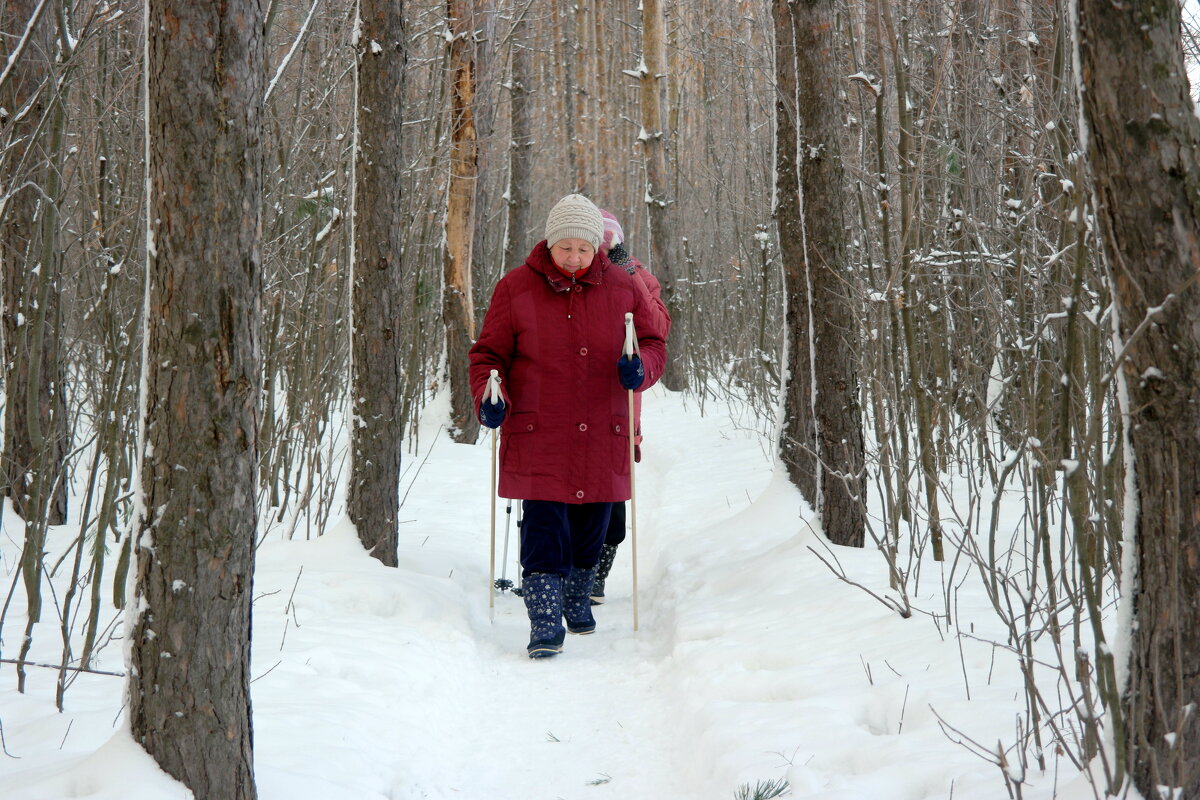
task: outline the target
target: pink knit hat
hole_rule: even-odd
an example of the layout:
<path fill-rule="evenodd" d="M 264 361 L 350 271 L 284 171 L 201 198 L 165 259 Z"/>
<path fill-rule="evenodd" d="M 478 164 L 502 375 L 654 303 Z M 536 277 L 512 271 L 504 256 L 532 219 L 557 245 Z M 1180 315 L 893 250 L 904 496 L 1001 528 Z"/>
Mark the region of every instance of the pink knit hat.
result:
<path fill-rule="evenodd" d="M 616 244 L 622 244 L 624 240 L 624 236 L 623 231 L 616 217 L 607 210 L 601 209 L 600 213 L 603 219 L 604 229 L 599 251 L 607 253 L 612 246 Z"/>

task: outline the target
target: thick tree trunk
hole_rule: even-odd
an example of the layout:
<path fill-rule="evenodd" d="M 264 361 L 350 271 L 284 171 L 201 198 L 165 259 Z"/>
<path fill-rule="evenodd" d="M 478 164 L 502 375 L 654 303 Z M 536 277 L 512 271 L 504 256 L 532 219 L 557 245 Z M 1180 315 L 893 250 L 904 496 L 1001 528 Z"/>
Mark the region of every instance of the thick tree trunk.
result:
<path fill-rule="evenodd" d="M 642 61 L 639 70 L 642 129 L 639 136 L 642 145 L 645 177 L 644 197 L 648 212 L 650 240 L 650 269 L 660 281 L 662 297 L 672 318 L 671 346 L 662 380 L 665 387 L 677 391 L 686 390 L 688 383 L 685 357 L 687 345 L 686 315 L 681 312 L 674 272 L 672 240 L 678 235 L 674 228 L 673 200 L 670 195 L 666 143 L 666 119 L 665 98 L 669 68 L 666 55 L 664 27 L 663 0 L 642 0 Z"/>
<path fill-rule="evenodd" d="M 261 377 L 261 117 L 264 82 L 263 12 L 258 0 L 229 0 L 219 6 L 183 0 L 150 0 L 148 12 L 149 262 L 141 511 L 136 532 L 137 583 L 131 630 L 129 712 L 132 734 L 168 774 L 181 781 L 200 800 L 234 800 L 255 798 L 249 687 L 252 583 L 256 534 L 257 440 Z"/>
<path fill-rule="evenodd" d="M 451 89 L 451 152 L 445 228 L 443 316 L 446 338 L 446 370 L 451 405 L 450 420 L 455 440 L 464 443 L 476 441 L 479 428 L 468 383 L 468 353 L 475 336 L 471 270 L 476 185 L 478 177 L 478 148 L 473 109 L 475 89 L 474 60 L 474 14 L 471 0 L 447 0 L 447 12 L 451 35 L 449 54 Z"/>
<path fill-rule="evenodd" d="M 407 225 L 401 200 L 404 163 L 396 144 L 403 118 L 406 54 L 402 3 L 392 0 L 362 0 L 357 89 L 358 138 L 355 164 L 353 306 L 352 359 L 352 445 L 348 511 L 362 543 L 371 555 L 390 567 L 397 564 L 399 488 L 403 434 L 401 394 L 403 361 L 399 328 L 403 314 L 402 235 Z"/>
<path fill-rule="evenodd" d="M 1088 154 L 1093 172 L 1098 216 L 1112 275 L 1126 357 L 1122 365 L 1127 382 L 1138 508 L 1134 533 L 1136 573 L 1123 587 L 1134 614 L 1128 680 L 1122 699 L 1128 738 L 1116 742 L 1143 797 L 1200 797 L 1200 630 L 1200 454 L 1200 289 L 1196 264 L 1200 262 L 1200 123 L 1194 115 L 1181 47 L 1180 9 L 1176 1 L 1116 4 L 1103 0 L 1079 0 L 1078 47 Z"/>
<path fill-rule="evenodd" d="M 797 162 L 797 94 L 796 57 L 790 3 L 786 0 L 774 0 L 772 7 L 775 34 L 776 128 L 775 147 L 776 205 L 774 212 L 778 227 L 786 296 L 787 364 L 780 451 L 790 479 L 807 502 L 816 509 L 818 501 L 817 445 L 813 410 L 808 275 L 804 251 Z"/>
<path fill-rule="evenodd" d="M 13 192 L 0 206 L 0 270 L 3 274 L 3 361 L 5 412 L 3 453 L 0 457 L 0 487 L 10 498 L 17 513 L 34 527 L 66 523 L 67 487 L 64 463 L 69 444 L 65 400 L 59 356 L 61 261 L 57 239 L 58 220 L 57 207 L 65 98 L 42 85 L 53 78 L 54 14 L 46 6 L 35 21 L 36 0 L 9 1 L 0 12 L 0 64 L 17 57 L 0 101 L 12 117 L 0 120 L 6 152 L 0 158 L 3 192 Z M 35 22 L 20 54 L 16 52 L 30 22 Z"/>
<path fill-rule="evenodd" d="M 824 534 L 834 543 L 861 548 L 865 538 L 864 451 L 861 413 L 858 398 L 858 340 L 851 301 L 848 295 L 847 254 L 848 232 L 844 223 L 843 198 L 846 189 L 839 136 L 843 117 L 835 92 L 840 78 L 834 43 L 835 0 L 799 0 L 792 4 L 798 97 L 799 175 L 803 220 L 805 269 L 809 282 L 810 315 L 813 376 L 812 412 L 815 418 L 819 477 L 820 510 Z M 790 331 L 792 349 L 808 346 L 807 331 Z"/>

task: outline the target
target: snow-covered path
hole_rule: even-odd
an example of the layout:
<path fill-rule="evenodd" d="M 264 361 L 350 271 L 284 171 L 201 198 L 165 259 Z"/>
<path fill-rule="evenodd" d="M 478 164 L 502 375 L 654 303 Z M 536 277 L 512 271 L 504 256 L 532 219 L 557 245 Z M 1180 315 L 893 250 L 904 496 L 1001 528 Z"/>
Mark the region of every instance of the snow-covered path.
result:
<path fill-rule="evenodd" d="M 432 798 L 479 800 L 728 800 L 741 785 L 787 777 L 794 797 L 840 799 L 1005 798 L 997 769 L 949 740 L 934 711 L 985 743 L 1011 736 L 1020 705 L 1015 676 L 991 647 L 978 641 L 958 642 L 923 614 L 906 620 L 833 576 L 808 548 L 824 552 L 798 494 L 776 473 L 758 435 L 739 429 L 719 407 L 702 416 L 679 397 L 655 388 L 645 404 L 646 458 L 638 467 L 640 632 L 632 632 L 629 545 L 622 545 L 594 636 L 569 636 L 562 656 L 533 662 L 523 653 L 529 630 L 520 598 L 497 594 L 494 621 L 488 614 L 488 444 L 456 445 L 427 422 L 417 454 L 406 456 L 399 569 L 386 569 L 366 556 L 345 523 L 310 541 L 270 536 L 259 550 L 255 589 L 253 690 L 256 772 L 262 800 L 352 800 Z M 0 669 L 0 719 L 11 758 L 0 757 L 0 799 L 35 800 L 187 797 L 117 730 L 123 681 L 87 675 L 69 691 L 64 715 L 53 711 L 53 673 L 34 674 L 28 695 L 16 696 L 12 665 Z M 838 549 L 837 558 L 861 583 L 884 590 L 887 576 L 877 553 Z M 2 539 L 4 570 L 11 574 L 17 537 L 9 530 Z M 115 645 L 104 653 L 101 669 L 123 669 Z M 927 604 L 936 606 L 942 590 L 933 577 Z M 52 631 L 38 632 L 53 661 Z M 502 505 L 497 518 L 498 549 L 505 529 Z M 971 613 L 972 597 L 964 591 L 960 614 Z"/>

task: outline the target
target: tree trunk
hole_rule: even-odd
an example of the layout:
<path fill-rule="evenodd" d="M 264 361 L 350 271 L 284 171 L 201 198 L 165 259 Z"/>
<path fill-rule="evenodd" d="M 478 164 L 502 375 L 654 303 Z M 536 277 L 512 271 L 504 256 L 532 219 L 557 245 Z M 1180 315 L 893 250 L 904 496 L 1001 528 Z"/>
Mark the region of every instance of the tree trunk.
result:
<path fill-rule="evenodd" d="M 1136 573 L 1123 585 L 1133 616 L 1129 671 L 1122 704 L 1128 729 L 1124 742 L 1116 728 L 1118 751 L 1143 797 L 1200 797 L 1200 714 L 1196 712 L 1200 650 L 1200 468 L 1200 294 L 1196 266 L 1200 261 L 1200 121 L 1195 117 L 1181 47 L 1180 7 L 1175 1 L 1117 5 L 1103 0 L 1079 0 L 1078 49 L 1088 154 L 1093 171 L 1098 216 L 1112 276 L 1126 358 L 1122 365 L 1127 384 L 1138 510 L 1126 547 L 1135 547 Z"/>
<path fill-rule="evenodd" d="M 261 115 L 264 87 L 263 13 L 258 0 L 230 0 L 218 6 L 182 0 L 150 0 L 148 11 L 148 207 L 146 343 L 140 510 L 136 533 L 137 580 L 130 643 L 129 715 L 132 734 L 167 773 L 183 783 L 198 800 L 255 799 L 249 686 L 252 583 L 256 537 L 257 438 L 261 377 Z"/>
<path fill-rule="evenodd" d="M 502 192 L 502 178 L 497 179 L 497 141 L 495 135 L 499 93 L 495 73 L 498 65 L 495 51 L 497 18 L 495 0 L 475 0 L 473 35 L 475 43 L 475 91 L 473 107 L 478 145 L 476 174 L 480 177 L 476 182 L 471 271 L 473 285 L 487 286 L 492 284 L 491 277 L 502 275 L 503 229 L 495 223 L 507 214 L 495 201 L 496 192 Z M 486 307 L 472 310 L 475 315 L 482 314 Z"/>
<path fill-rule="evenodd" d="M 399 487 L 403 433 L 401 396 L 403 359 L 399 327 L 403 318 L 402 237 L 407 224 L 401 199 L 404 163 L 396 141 L 403 119 L 406 55 L 403 4 L 392 0 L 362 0 L 357 87 L 358 140 L 355 161 L 354 206 L 353 326 L 352 339 L 352 446 L 348 512 L 357 529 L 360 540 L 372 556 L 388 566 L 397 566 Z"/>
<path fill-rule="evenodd" d="M 61 258 L 57 241 L 60 162 L 65 98 L 46 83 L 53 80 L 54 16 L 48 3 L 35 21 L 36 0 L 7 3 L 0 15 L 3 47 L 0 60 L 16 59 L 0 101 L 13 117 L 0 120 L 7 134 L 1 162 L 4 192 L 13 192 L 0 206 L 0 269 L 3 273 L 3 318 L 5 414 L 4 447 L 0 462 L 0 485 L 22 519 L 36 527 L 65 524 L 67 507 L 65 459 L 68 448 L 68 429 L 59 355 Z M 16 50 L 32 20 L 30 34 L 21 53 Z M 31 105 L 19 118 L 16 113 L 32 100 Z"/>
<path fill-rule="evenodd" d="M 586 187 L 580 183 L 586 179 L 577 160 L 576 102 L 574 80 L 575 70 L 574 57 L 576 50 L 573 40 L 574 33 L 573 4 L 561 3 L 552 3 L 555 46 L 554 68 L 557 74 L 556 92 L 561 93 L 559 124 L 554 127 L 561 129 L 567 157 L 568 173 L 573 184 L 572 192 L 584 192 Z"/>
<path fill-rule="evenodd" d="M 820 511 L 824 533 L 834 543 L 861 548 L 865 539 L 864 450 L 858 379 L 858 345 L 851 302 L 847 292 L 852 279 L 847 270 L 848 231 L 845 225 L 842 199 L 846 190 L 839 135 L 843 117 L 836 94 L 840 74 L 834 38 L 834 0 L 800 0 L 792 4 L 797 83 L 799 175 L 811 332 L 790 330 L 792 349 L 812 346 L 812 412 L 815 418 L 819 480 Z"/>
<path fill-rule="evenodd" d="M 685 316 L 681 311 L 673 264 L 674 202 L 670 195 L 666 148 L 665 99 L 668 71 L 665 43 L 663 0 L 642 0 L 642 61 L 638 68 L 642 127 L 639 137 L 642 145 L 645 177 L 644 199 L 648 210 L 650 241 L 650 269 L 660 281 L 662 298 L 672 318 L 672 342 L 662 380 L 664 387 L 677 391 L 686 390 L 688 383 L 685 362 L 687 339 Z"/>
<path fill-rule="evenodd" d="M 804 251 L 797 162 L 798 149 L 796 56 L 790 3 L 786 0 L 775 0 L 772 4 L 775 40 L 775 77 L 777 89 L 775 127 L 776 206 L 774 210 L 777 223 L 786 294 L 787 363 L 780 451 L 790 479 L 807 502 L 816 509 L 818 504 L 817 447 L 813 409 L 808 276 Z"/>
<path fill-rule="evenodd" d="M 451 405 L 450 420 L 455 440 L 460 443 L 475 442 L 479 429 L 468 382 L 468 353 L 475 336 L 471 273 L 476 184 L 478 177 L 478 149 L 473 108 L 475 89 L 473 33 L 475 29 L 472 0 L 447 0 L 447 12 L 450 29 L 449 57 L 451 86 L 451 143 L 450 170 L 445 221 L 443 315 L 446 337 L 446 373 Z"/>
<path fill-rule="evenodd" d="M 507 196 L 508 214 L 503 270 L 515 268 L 539 239 L 533 233 L 530 193 L 532 189 L 532 154 L 533 140 L 531 132 L 532 111 L 530 97 L 533 80 L 528 31 L 530 22 L 523 17 L 514 21 L 510 39 L 511 74 L 509 82 L 511 127 L 509 151 L 509 175 Z"/>

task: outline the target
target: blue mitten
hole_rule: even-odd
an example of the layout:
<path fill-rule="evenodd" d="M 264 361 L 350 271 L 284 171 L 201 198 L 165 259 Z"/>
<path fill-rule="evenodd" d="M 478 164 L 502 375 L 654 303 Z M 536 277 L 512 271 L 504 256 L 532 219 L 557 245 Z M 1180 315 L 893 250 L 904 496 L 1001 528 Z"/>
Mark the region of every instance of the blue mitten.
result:
<path fill-rule="evenodd" d="M 485 400 L 481 403 L 480 408 L 479 417 L 481 424 L 488 428 L 493 429 L 498 428 L 503 422 L 505 418 L 507 410 L 506 406 L 502 399 L 498 399 L 495 404 Z"/>
<path fill-rule="evenodd" d="M 636 354 L 631 357 L 623 354 L 617 363 L 620 381 L 623 387 L 628 390 L 636 390 L 644 382 L 644 370 L 640 357 Z"/>

